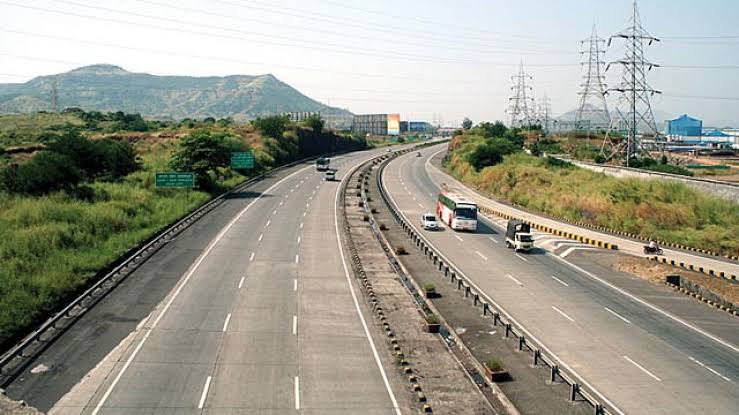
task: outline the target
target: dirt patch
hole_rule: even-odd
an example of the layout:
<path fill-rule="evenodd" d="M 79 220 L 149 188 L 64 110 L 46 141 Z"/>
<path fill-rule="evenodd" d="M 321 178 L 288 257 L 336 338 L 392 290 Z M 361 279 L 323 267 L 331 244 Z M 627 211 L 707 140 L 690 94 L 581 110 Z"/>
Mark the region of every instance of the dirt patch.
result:
<path fill-rule="evenodd" d="M 653 262 L 642 258 L 630 257 L 624 257 L 613 264 L 613 268 L 621 272 L 625 272 L 656 284 L 664 284 L 666 275 L 678 275 L 707 290 L 721 296 L 725 299 L 735 304 L 739 304 L 739 284 L 734 283 L 715 277 L 713 277 L 698 273 L 676 268 L 670 265 Z"/>
<path fill-rule="evenodd" d="M 8 398 L 2 393 L 2 390 L 0 390 L 0 414 L 11 415 L 37 415 L 42 413 L 38 411 L 34 408 L 26 405 L 24 401 L 15 401 Z"/>

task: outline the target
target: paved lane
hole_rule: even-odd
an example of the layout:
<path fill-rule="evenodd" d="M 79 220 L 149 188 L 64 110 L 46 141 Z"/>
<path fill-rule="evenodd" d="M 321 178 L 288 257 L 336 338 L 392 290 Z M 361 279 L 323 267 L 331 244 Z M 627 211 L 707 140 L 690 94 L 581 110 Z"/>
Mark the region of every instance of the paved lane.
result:
<path fill-rule="evenodd" d="M 280 181 L 241 211 L 219 234 L 191 267 L 174 290 L 145 322 L 117 359 L 103 382 L 93 390 L 94 395 L 84 407 L 60 406 L 53 409 L 57 413 L 122 414 L 127 413 L 271 413 L 358 413 L 399 414 L 381 365 L 373 353 L 368 333 L 363 328 L 340 257 L 335 228 L 334 209 L 339 182 L 323 182 L 323 175 L 308 167 Z M 334 159 L 340 177 L 371 155 L 365 152 Z"/>
<path fill-rule="evenodd" d="M 424 232 L 425 236 L 479 287 L 529 331 L 529 335 L 542 341 L 551 351 L 626 413 L 693 413 L 709 408 L 718 414 L 736 412 L 739 393 L 736 382 L 739 377 L 739 326 L 735 318 L 708 308 L 701 304 L 685 304 L 691 299 L 676 295 L 669 290 L 598 268 L 598 276 L 585 269 L 597 263 L 597 253 L 574 251 L 565 261 L 541 251 L 530 255 L 517 255 L 504 247 L 502 230 L 489 220 L 476 234 L 455 232 L 447 229 L 441 232 Z M 423 151 L 424 157 L 404 156 L 390 164 L 385 171 L 385 183 L 395 201 L 415 226 L 422 212 L 433 211 L 439 182 L 427 172 L 427 160 L 439 147 Z M 682 316 L 673 318 L 645 305 L 655 300 L 663 307 L 679 309 Z M 639 294 L 630 296 L 623 286 Z M 689 327 L 693 327 L 719 340 L 715 340 Z M 575 261 L 585 272 L 577 270 Z"/>

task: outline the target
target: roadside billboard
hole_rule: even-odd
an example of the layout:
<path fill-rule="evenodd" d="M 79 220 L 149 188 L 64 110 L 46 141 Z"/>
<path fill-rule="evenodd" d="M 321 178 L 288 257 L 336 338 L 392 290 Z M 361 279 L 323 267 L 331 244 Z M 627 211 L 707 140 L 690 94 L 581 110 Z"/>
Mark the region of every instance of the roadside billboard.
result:
<path fill-rule="evenodd" d="M 400 135 L 400 114 L 387 114 L 387 135 Z"/>

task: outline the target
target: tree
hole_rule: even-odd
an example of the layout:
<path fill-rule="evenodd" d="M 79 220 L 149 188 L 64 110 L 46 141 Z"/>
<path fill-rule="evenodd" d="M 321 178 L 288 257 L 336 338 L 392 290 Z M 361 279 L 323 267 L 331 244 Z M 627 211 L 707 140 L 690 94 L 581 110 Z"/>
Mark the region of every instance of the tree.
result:
<path fill-rule="evenodd" d="M 504 137 L 508 130 L 506 126 L 500 121 L 496 121 L 495 123 L 485 122 L 479 124 L 478 126 L 482 131 L 486 138 L 500 137 Z"/>
<path fill-rule="evenodd" d="M 33 195 L 41 195 L 56 190 L 73 189 L 83 178 L 83 174 L 74 164 L 73 160 L 65 155 L 45 150 L 40 152 L 29 161 L 20 165 L 13 165 L 0 171 L 0 185 L 5 191 Z"/>
<path fill-rule="evenodd" d="M 286 116 L 271 116 L 263 118 L 258 118 L 251 123 L 259 130 L 262 135 L 277 139 L 281 138 L 289 123 L 289 118 Z"/>
<path fill-rule="evenodd" d="M 478 171 L 486 167 L 495 165 L 503 161 L 503 157 L 506 155 L 511 154 L 518 150 L 510 141 L 502 138 L 495 138 L 480 145 L 467 156 L 468 162 Z"/>
<path fill-rule="evenodd" d="M 462 126 L 464 130 L 468 130 L 471 128 L 473 124 L 471 120 L 467 117 L 465 117 L 462 123 Z"/>
<path fill-rule="evenodd" d="M 180 140 L 179 147 L 174 154 L 170 162 L 171 167 L 178 171 L 191 171 L 197 174 L 198 178 L 201 182 L 208 180 L 208 173 L 222 167 L 227 167 L 230 163 L 231 152 L 236 150 L 234 140 L 226 134 L 222 133 L 216 133 L 203 130 L 199 130 L 184 137 Z"/>
<path fill-rule="evenodd" d="M 324 126 L 324 122 L 318 114 L 314 114 L 307 117 L 304 121 L 305 125 L 306 125 L 312 129 L 314 133 L 319 134 L 322 132 Z"/>

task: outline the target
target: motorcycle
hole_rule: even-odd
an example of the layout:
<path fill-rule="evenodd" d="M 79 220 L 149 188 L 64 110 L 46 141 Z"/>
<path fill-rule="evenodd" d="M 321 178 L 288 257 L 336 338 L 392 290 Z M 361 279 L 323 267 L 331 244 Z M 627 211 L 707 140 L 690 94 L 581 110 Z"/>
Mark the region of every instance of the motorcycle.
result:
<path fill-rule="evenodd" d="M 653 248 L 648 245 L 644 245 L 643 250 L 644 254 L 649 255 L 661 255 L 663 254 L 663 250 L 659 247 L 655 247 Z"/>

